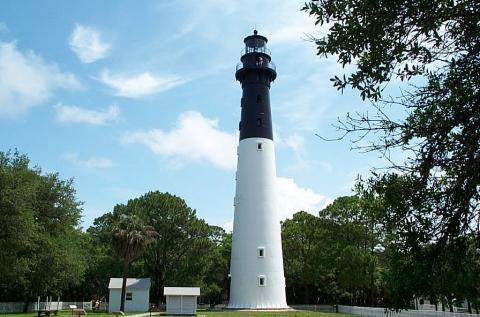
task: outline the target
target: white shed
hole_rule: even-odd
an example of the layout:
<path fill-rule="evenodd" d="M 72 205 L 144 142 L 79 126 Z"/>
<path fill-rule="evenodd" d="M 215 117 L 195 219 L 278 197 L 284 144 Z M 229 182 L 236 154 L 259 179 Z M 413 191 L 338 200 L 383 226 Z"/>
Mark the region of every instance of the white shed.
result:
<path fill-rule="evenodd" d="M 164 294 L 166 297 L 166 310 L 167 314 L 178 315 L 196 315 L 197 303 L 197 298 L 200 294 L 200 287 L 164 287 Z"/>
<path fill-rule="evenodd" d="M 139 279 L 131 278 L 127 278 L 126 288 L 125 309 L 126 312 L 145 312 L 149 310 L 149 292 L 151 283 L 149 278 L 143 278 Z M 109 284 L 109 312 L 111 312 L 120 310 L 120 302 L 123 278 L 111 278 Z"/>

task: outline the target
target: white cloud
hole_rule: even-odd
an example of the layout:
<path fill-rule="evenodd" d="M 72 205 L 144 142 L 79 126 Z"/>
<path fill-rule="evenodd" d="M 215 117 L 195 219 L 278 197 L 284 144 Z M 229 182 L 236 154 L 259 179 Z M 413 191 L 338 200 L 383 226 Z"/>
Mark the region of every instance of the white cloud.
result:
<path fill-rule="evenodd" d="M 85 167 L 90 168 L 103 168 L 101 169 L 109 168 L 113 166 L 113 164 L 112 160 L 108 158 L 96 157 L 91 158 L 84 160 L 80 159 L 78 153 L 72 152 L 71 153 L 67 153 L 64 155 L 64 159 L 76 165 Z"/>
<path fill-rule="evenodd" d="M 297 133 L 294 133 L 287 137 L 287 139 L 285 141 L 286 145 L 289 147 L 297 154 L 301 153 L 304 149 L 304 146 L 305 142 L 304 137 Z"/>
<path fill-rule="evenodd" d="M 164 91 L 182 84 L 188 81 L 177 76 L 170 76 L 158 77 L 146 72 L 128 77 L 121 75 L 112 75 L 106 70 L 100 74 L 100 81 L 114 90 L 115 95 L 132 98 L 136 98 Z"/>
<path fill-rule="evenodd" d="M 219 168 L 230 170 L 234 169 L 236 165 L 236 148 L 238 141 L 237 134 L 221 131 L 218 126 L 218 120 L 206 118 L 202 114 L 193 111 L 189 111 L 181 114 L 177 120 L 176 124 L 171 131 L 164 131 L 157 129 L 146 131 L 140 131 L 127 133 L 122 140 L 127 143 L 137 143 L 145 145 L 156 154 L 170 158 L 199 162 L 208 162 Z"/>
<path fill-rule="evenodd" d="M 212 23 L 212 16 L 214 16 L 218 19 L 231 19 L 232 15 L 235 14 L 240 6 L 238 1 L 211 0 L 202 2 L 196 1 L 183 1 L 183 4 L 189 8 L 183 11 L 185 14 L 185 23 L 182 23 L 174 35 L 178 38 L 193 32 L 199 32 L 201 37 L 212 39 L 218 39 L 220 35 L 224 32 L 224 28 L 219 28 L 218 24 Z M 227 23 L 222 26 L 227 27 Z M 162 10 L 164 8 L 158 8 Z"/>
<path fill-rule="evenodd" d="M 233 219 L 231 220 L 226 222 L 222 225 L 221 226 L 226 232 L 231 233 L 233 230 Z"/>
<path fill-rule="evenodd" d="M 296 175 L 300 174 L 307 175 L 305 174 L 318 173 L 320 169 L 324 171 L 323 172 L 331 174 L 333 172 L 333 168 L 332 164 L 328 161 L 310 158 L 308 154 L 308 150 L 305 145 L 306 140 L 304 136 L 297 132 L 295 132 L 287 136 L 284 140 L 282 137 L 280 145 L 291 149 L 293 153 L 294 160 L 292 160 L 289 166 L 284 167 L 283 171 L 292 174 Z M 278 144 L 278 139 L 276 139 L 276 144 Z"/>
<path fill-rule="evenodd" d="M 80 60 L 81 62 L 86 63 L 91 63 L 103 58 L 107 56 L 111 46 L 107 43 L 102 41 L 100 33 L 96 30 L 94 28 L 77 24 L 74 29 L 70 37 L 69 42 L 70 47 Z"/>
<path fill-rule="evenodd" d="M 54 107 L 56 111 L 57 120 L 60 122 L 64 122 L 85 123 L 96 125 L 102 125 L 108 122 L 117 120 L 119 116 L 119 109 L 117 105 L 111 105 L 106 109 L 102 111 L 97 111 L 83 108 L 78 106 L 57 104 Z"/>
<path fill-rule="evenodd" d="M 333 200 L 315 192 L 311 189 L 302 187 L 296 184 L 294 180 L 290 178 L 277 177 L 276 188 L 277 186 L 277 202 L 279 210 L 279 215 L 281 220 L 292 217 L 293 214 L 301 210 L 317 215 L 319 211 L 332 202 Z"/>
<path fill-rule="evenodd" d="M 269 40 L 276 45 L 283 45 L 283 44 L 291 46 L 292 44 L 304 46 L 306 45 L 311 46 L 308 42 L 309 36 L 312 35 L 318 34 L 320 28 L 322 31 L 326 30 L 326 26 L 316 26 L 314 19 L 305 12 L 299 10 L 299 3 L 295 1 L 276 2 L 271 1 L 277 3 L 272 7 L 274 7 L 276 19 L 271 19 L 267 27 L 269 35 Z M 289 21 L 286 24 L 285 21 Z"/>
<path fill-rule="evenodd" d="M 112 163 L 111 159 L 107 158 L 91 158 L 85 161 L 84 162 L 85 166 L 91 168 L 108 168 L 112 167 L 113 163 Z"/>
<path fill-rule="evenodd" d="M 54 91 L 58 89 L 79 89 L 81 85 L 73 74 L 66 74 L 61 72 L 56 65 L 48 64 L 32 51 L 21 52 L 13 42 L 4 42 L 0 41 L 0 116 L 13 116 L 21 114 L 25 112 L 32 107 L 42 104 L 52 96 Z"/>

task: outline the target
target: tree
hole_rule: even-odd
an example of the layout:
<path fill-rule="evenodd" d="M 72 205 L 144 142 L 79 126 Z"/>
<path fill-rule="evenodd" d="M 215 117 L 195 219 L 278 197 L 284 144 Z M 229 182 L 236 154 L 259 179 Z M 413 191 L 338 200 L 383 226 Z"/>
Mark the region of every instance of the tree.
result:
<path fill-rule="evenodd" d="M 124 217 L 121 222 L 117 223 L 112 230 L 112 239 L 114 247 L 118 254 L 123 260 L 123 266 L 121 300 L 120 310 L 124 311 L 125 306 L 126 284 L 128 273 L 130 263 L 142 255 L 146 250 L 147 246 L 157 238 L 158 234 L 151 226 L 145 225 L 141 222 L 141 220 L 134 216 Z"/>
<path fill-rule="evenodd" d="M 168 284 L 199 285 L 207 267 L 205 261 L 211 246 L 210 236 L 211 232 L 210 228 L 206 222 L 196 217 L 196 212 L 187 205 L 182 198 L 166 193 L 161 193 L 155 190 L 128 202 L 134 212 L 149 220 L 155 229 L 159 233 L 159 237 L 144 256 L 146 272 L 153 277 L 153 299 L 158 305 L 163 299 L 163 287 Z"/>
<path fill-rule="evenodd" d="M 339 247 L 335 252 L 337 260 L 336 265 L 339 269 L 337 278 L 339 287 L 343 292 L 343 297 L 348 298 L 351 304 L 375 305 L 378 301 L 377 292 L 381 283 L 379 272 L 383 266 L 376 253 L 375 248 L 383 243 L 384 237 L 381 212 L 383 208 L 382 201 L 372 195 L 365 194 L 359 195 L 361 187 L 357 185 L 356 190 L 357 194 L 353 196 L 338 197 L 334 202 L 319 212 L 319 219 L 330 220 L 335 228 L 334 233 Z"/>
<path fill-rule="evenodd" d="M 222 302 L 222 296 L 225 296 L 229 286 L 229 281 L 228 277 L 229 273 L 232 238 L 232 233 L 225 233 L 225 230 L 219 227 L 214 226 L 210 226 L 212 232 L 210 237 L 211 245 L 209 250 L 206 255 L 206 261 L 205 272 L 202 281 L 202 294 L 211 307 Z"/>
<path fill-rule="evenodd" d="M 338 197 L 333 203 L 319 212 L 319 217 L 303 212 L 295 213 L 292 219 L 285 220 L 282 224 L 282 239 L 287 287 L 287 294 L 292 302 L 309 304 L 321 302 L 333 304 L 346 303 L 360 305 L 374 305 L 377 301 L 377 290 L 381 282 L 379 272 L 382 268 L 383 264 L 374 252 L 374 247 L 384 240 L 381 231 L 377 225 L 378 202 L 371 198 L 367 199 L 357 196 Z"/>
<path fill-rule="evenodd" d="M 319 261 L 322 253 L 321 245 L 325 242 L 321 235 L 321 231 L 318 218 L 304 211 L 300 211 L 293 215 L 292 219 L 285 220 L 282 224 L 282 245 L 284 257 L 286 282 L 288 288 L 295 302 L 302 302 L 305 304 L 310 304 L 313 293 L 317 291 L 317 287 L 320 286 L 320 279 L 327 274 L 331 266 L 325 265 L 320 265 Z M 298 297 L 299 292 L 303 292 L 303 299 Z M 322 271 L 323 267 L 327 272 Z"/>
<path fill-rule="evenodd" d="M 479 269 L 478 241 L 476 236 L 472 234 L 459 237 L 445 245 L 441 241 L 432 239 L 428 233 L 437 225 L 435 220 L 432 216 L 435 205 L 429 203 L 425 188 L 420 178 L 409 175 L 386 174 L 369 180 L 358 186 L 360 196 L 375 196 L 377 200 L 382 201 L 385 230 L 387 234 L 383 242 L 387 247 L 385 258 L 388 266 L 385 276 L 389 293 L 389 303 L 392 308 L 408 308 L 413 299 L 428 298 L 434 303 L 441 302 L 443 306 L 449 306 L 453 311 L 454 299 L 461 300 L 465 299 L 476 305 L 480 291 L 476 274 Z M 410 210 L 420 210 L 421 214 L 417 220 L 410 217 Z"/>
<path fill-rule="evenodd" d="M 78 226 L 81 215 L 81 203 L 77 201 L 72 180 L 62 181 L 56 173 L 42 174 L 41 169 L 37 167 L 31 169 L 28 157 L 17 152 L 0 152 L 0 298 L 7 300 L 22 300 L 26 303 L 33 299 L 38 295 L 60 295 L 62 290 L 80 283 L 87 265 L 84 259 L 85 240 L 83 234 Z"/>
<path fill-rule="evenodd" d="M 438 220 L 438 224 L 430 236 L 446 243 L 458 236 L 479 231 L 480 171 L 480 37 L 480 6 L 477 2 L 468 0 L 452 1 L 447 0 L 411 1 L 320 0 L 308 3 L 302 8 L 315 18 L 317 24 L 329 26 L 329 33 L 323 37 L 314 39 L 320 56 L 336 55 L 341 66 L 354 64 L 354 72 L 333 78 L 333 85 L 343 91 L 348 85 L 360 91 L 360 97 L 370 99 L 377 113 L 372 117 L 367 114 L 347 117 L 340 127 L 345 133 L 360 133 L 360 139 L 371 131 L 380 135 L 380 141 L 367 146 L 365 150 L 379 150 L 388 155 L 392 149 L 398 148 L 411 153 L 411 159 L 404 165 L 396 166 L 403 171 L 420 177 L 428 191 L 429 204 L 435 203 L 434 215 Z M 413 84 L 400 96 L 383 99 L 386 86 L 394 77 Z M 388 115 L 388 107 L 403 107 L 407 112 L 406 118 L 396 120 Z M 412 209 L 411 216 L 416 219 L 419 213 Z"/>
<path fill-rule="evenodd" d="M 206 289 L 213 299 L 215 293 L 219 291 L 215 286 L 217 282 L 221 284 L 213 275 L 212 262 L 217 261 L 222 268 L 218 271 L 223 273 L 225 265 L 222 260 L 213 258 L 218 248 L 222 248 L 221 241 L 224 234 L 223 229 L 214 226 L 210 226 L 203 220 L 197 218 L 194 210 L 187 206 L 184 200 L 171 194 L 154 191 L 145 194 L 137 198 L 131 199 L 125 204 L 120 204 L 115 206 L 112 213 L 108 213 L 99 218 L 95 219 L 95 226 L 87 230 L 99 239 L 112 229 L 115 223 L 124 218 L 135 217 L 151 225 L 158 235 L 142 256 L 140 261 L 133 263 L 132 267 L 137 273 L 152 277 L 151 297 L 152 301 L 158 304 L 163 301 L 163 288 L 167 285 L 198 285 Z M 226 279 L 228 271 L 224 271 L 224 278 Z"/>
<path fill-rule="evenodd" d="M 115 221 L 120 221 L 113 218 L 112 213 L 106 213 L 100 217 L 96 218 L 92 226 L 87 229 L 86 235 L 88 247 L 87 246 L 88 254 L 88 268 L 85 274 L 85 280 L 72 296 L 71 298 L 97 299 L 104 301 L 103 298 L 107 298 L 108 294 L 108 288 L 106 288 L 111 277 L 122 275 L 123 266 L 111 242 L 111 234 Z M 132 272 L 132 266 L 128 271 Z"/>
<path fill-rule="evenodd" d="M 305 4 L 303 9 L 315 18 L 315 23 L 329 27 L 328 33 L 320 38 L 312 38 L 316 43 L 319 55 L 323 57 L 335 55 L 342 66 L 353 64 L 353 72 L 332 78 L 333 85 L 342 91 L 349 86 L 359 91 L 361 97 L 370 101 L 375 112 L 373 116 L 368 114 L 348 115 L 345 121 L 340 121 L 338 127 L 344 134 L 340 138 L 356 132 L 358 141 L 374 132 L 379 141 L 372 140 L 369 146 L 356 146 L 365 150 L 380 150 L 389 160 L 391 151 L 399 149 L 410 154 L 405 164 L 392 161 L 394 172 L 400 171 L 419 192 L 407 191 L 411 196 L 402 195 L 403 201 L 396 200 L 398 208 L 392 208 L 388 220 L 401 219 L 401 226 L 394 234 L 402 240 L 416 239 L 418 246 L 433 242 L 435 246 L 434 259 L 438 260 L 452 252 L 460 254 L 463 247 L 462 241 L 470 236 L 480 248 L 480 40 L 480 3 L 468 0 L 453 1 L 447 0 L 417 1 L 318 0 Z M 385 97 L 386 87 L 394 79 L 409 83 L 397 96 Z M 405 119 L 395 115 L 399 110 L 407 112 Z M 386 186 L 384 176 L 378 174 L 377 181 Z M 395 222 L 389 222 L 386 226 L 395 227 Z M 405 256 L 414 256 L 409 249 Z M 414 202 L 414 208 L 408 208 L 410 202 Z M 395 174 L 385 177 L 393 179 Z M 401 212 L 394 216 L 394 211 Z"/>

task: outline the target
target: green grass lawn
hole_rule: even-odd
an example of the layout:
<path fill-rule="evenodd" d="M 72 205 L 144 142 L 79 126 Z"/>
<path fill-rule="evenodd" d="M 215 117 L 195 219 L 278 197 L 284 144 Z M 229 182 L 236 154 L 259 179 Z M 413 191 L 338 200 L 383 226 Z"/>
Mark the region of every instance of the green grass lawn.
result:
<path fill-rule="evenodd" d="M 352 315 L 348 315 L 328 313 L 324 312 L 304 311 L 296 310 L 298 311 L 276 312 L 266 312 L 244 311 L 233 311 L 229 310 L 213 311 L 201 310 L 196 313 L 198 317 L 272 317 L 348 317 Z M 37 315 L 34 311 L 29 313 L 0 314 L 0 317 L 36 317 Z M 112 317 L 113 315 L 106 312 L 98 312 L 88 311 L 86 317 Z M 58 317 L 73 317 L 70 310 L 59 311 Z M 139 313 L 127 313 L 125 316 L 134 315 Z M 165 313 L 160 313 L 161 316 L 165 316 Z M 153 315 L 159 316 L 159 314 L 157 313 Z"/>
<path fill-rule="evenodd" d="M 36 317 L 38 316 L 36 312 L 30 312 L 28 313 L 12 313 L 0 314 L 0 317 Z M 87 311 L 87 313 L 86 317 L 114 317 L 114 315 L 107 313 L 109 312 Z M 58 312 L 58 316 L 56 317 L 75 317 L 77 316 L 71 314 L 71 310 L 63 310 Z M 139 313 L 126 313 L 125 316 L 134 315 Z M 55 317 L 54 313 L 53 315 L 52 313 L 51 317 Z M 42 315 L 42 317 L 46 316 Z"/>
<path fill-rule="evenodd" d="M 198 311 L 197 316 L 200 317 L 204 316 L 207 317 L 224 317 L 222 316 L 231 317 L 292 317 L 347 317 L 348 315 L 328 313 L 323 312 L 305 311 L 295 310 L 297 311 L 279 312 L 266 312 L 244 311 L 231 311 Z"/>

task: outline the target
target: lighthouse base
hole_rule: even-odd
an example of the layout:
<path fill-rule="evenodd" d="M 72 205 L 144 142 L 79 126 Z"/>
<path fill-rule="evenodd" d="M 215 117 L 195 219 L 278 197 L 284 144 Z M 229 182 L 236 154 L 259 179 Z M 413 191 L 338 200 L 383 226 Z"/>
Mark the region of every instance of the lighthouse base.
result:
<path fill-rule="evenodd" d="M 277 311 L 280 312 L 287 311 L 291 311 L 295 310 L 288 306 L 274 308 L 270 307 L 262 307 L 264 308 L 259 307 L 253 308 L 255 307 L 232 307 L 235 305 L 232 305 L 228 304 L 225 308 L 230 310 L 247 311 L 266 311 L 273 312 Z"/>
<path fill-rule="evenodd" d="M 289 307 L 285 308 L 281 308 L 277 309 L 276 308 L 266 309 L 249 309 L 229 308 L 227 305 L 226 309 L 239 311 L 243 311 L 248 312 L 248 311 L 263 312 L 261 311 L 270 312 L 286 312 L 295 311 L 295 309 Z"/>

